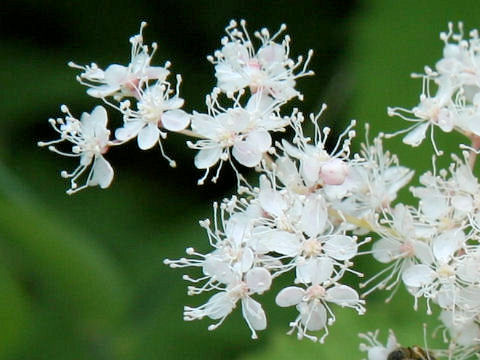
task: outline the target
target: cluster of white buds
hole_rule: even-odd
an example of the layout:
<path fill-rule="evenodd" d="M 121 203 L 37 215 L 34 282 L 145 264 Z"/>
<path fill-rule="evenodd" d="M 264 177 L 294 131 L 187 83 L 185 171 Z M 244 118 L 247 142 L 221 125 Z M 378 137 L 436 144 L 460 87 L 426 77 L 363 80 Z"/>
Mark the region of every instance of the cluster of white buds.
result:
<path fill-rule="evenodd" d="M 181 77 L 177 74 L 175 87 L 168 80 L 170 62 L 161 67 L 149 65 L 157 44 L 143 45 L 142 31 L 130 39 L 132 46 L 131 62 L 126 66 L 114 64 L 102 70 L 94 63 L 88 66 L 69 65 L 83 71 L 77 80 L 88 87 L 87 94 L 102 100 L 123 115 L 123 125 L 114 131 L 115 139 L 110 141 L 106 110 L 100 105 L 77 121 L 63 106 L 66 117 L 50 121 L 61 139 L 38 144 L 65 156 L 80 156 L 80 165 L 73 173 L 62 172 L 62 176 L 72 179 L 68 194 L 90 186 L 109 187 L 114 171 L 103 156 L 108 149 L 136 138 L 140 149 L 149 149 L 158 144 L 163 156 L 174 166 L 174 162 L 163 152 L 162 141 L 170 130 L 194 139 L 187 141 L 187 146 L 198 151 L 194 159 L 195 167 L 206 171 L 198 182 L 202 185 L 212 168 L 216 168 L 212 181 L 217 181 L 224 163 L 230 164 L 237 177 L 237 194 L 214 205 L 214 221 L 204 220 L 199 223 L 206 231 L 211 250 L 203 253 L 187 247 L 188 257 L 164 262 L 174 268 L 197 267 L 202 272 L 199 277 L 183 276 L 193 284 L 188 287 L 188 295 L 213 294 L 204 305 L 184 308 L 184 320 L 195 320 L 207 317 L 214 321 L 209 330 L 217 329 L 240 302 L 243 316 L 254 338 L 267 327 L 267 315 L 256 298 L 274 287 L 274 279 L 292 272 L 293 284 L 277 291 L 276 304 L 281 307 L 295 306 L 297 313 L 289 328 L 300 337 L 323 342 L 335 320 L 334 306 L 349 307 L 362 315 L 365 311 L 365 296 L 377 289 L 392 290 L 389 301 L 402 283 L 413 297 L 415 311 L 421 298 L 425 298 L 428 314 L 433 304 L 439 307 L 449 344 L 448 349 L 431 353 L 420 348 L 400 348 L 391 332 L 387 346 L 382 346 L 377 339 L 378 333 L 361 336 L 368 342 L 360 348 L 367 351 L 369 360 L 389 360 L 405 353 L 432 359 L 439 357 L 466 359 L 480 348 L 480 185 L 472 170 L 480 147 L 480 68 L 480 42 L 477 31 L 472 31 L 469 40 L 463 40 L 461 23 L 460 34 L 454 34 L 452 24 L 441 38 L 445 43 L 444 58 L 436 64 L 436 71 L 426 67 L 419 105 L 412 109 L 390 108 L 389 113 L 413 122 L 412 126 L 397 133 L 405 133 L 404 142 L 413 146 L 420 145 L 430 127 L 435 153 L 440 155 L 433 138 L 434 125 L 446 132 L 457 130 L 472 142 L 460 145 L 462 157 L 453 155 L 450 168 L 425 173 L 420 178 L 420 186 L 410 188 L 412 194 L 419 199 L 418 207 L 394 203 L 398 193 L 413 178 L 413 171 L 400 165 L 396 156 L 383 149 L 384 134 L 366 141 L 357 154 L 351 151 L 355 120 L 341 133 L 332 149 L 325 146 L 331 130 L 318 124 L 326 104 L 318 114 L 305 116 L 298 108 L 284 116 L 281 107 L 294 97 L 303 98 L 295 87 L 297 78 L 313 74 L 307 68 L 312 52 L 305 58 L 290 59 L 290 37 L 278 40 L 286 28 L 284 24 L 272 37 L 266 28 L 254 33 L 253 42 L 242 19 L 239 25 L 234 20 L 227 26 L 221 49 L 208 58 L 215 66 L 217 85 L 206 98 L 207 113 L 185 113 L 179 91 Z M 387 267 L 359 285 L 368 289 L 360 296 L 357 290 L 344 283 L 344 275 L 348 273 L 364 277 L 354 266 L 355 256 L 369 254 Z M 256 183 L 246 182 L 237 165 L 256 169 L 259 175 Z M 284 131 L 292 128 L 293 138 L 273 141 L 271 133 Z M 313 124 L 314 133 L 311 138 L 303 132 L 305 117 Z M 56 143 L 72 143 L 71 153 L 59 150 Z M 90 167 L 85 184 L 78 187 L 77 180 Z M 370 250 L 359 250 L 373 238 L 377 239 Z M 432 82 L 437 88 L 437 94 L 431 95 Z"/>

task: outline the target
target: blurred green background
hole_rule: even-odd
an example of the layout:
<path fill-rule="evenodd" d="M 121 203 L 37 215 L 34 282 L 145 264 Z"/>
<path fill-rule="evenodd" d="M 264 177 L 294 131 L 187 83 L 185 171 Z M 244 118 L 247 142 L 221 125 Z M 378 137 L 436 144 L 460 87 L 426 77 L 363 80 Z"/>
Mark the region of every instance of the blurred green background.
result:
<path fill-rule="evenodd" d="M 60 115 L 59 104 L 67 104 L 75 116 L 92 109 L 97 104 L 74 79 L 77 72 L 65 66 L 70 59 L 81 65 L 96 62 L 103 68 L 112 63 L 129 63 L 129 36 L 137 33 L 141 19 L 148 22 L 144 41 L 160 43 L 153 64 L 173 61 L 172 71 L 183 75 L 182 93 L 188 111 L 204 109 L 202 101 L 214 84 L 213 69 L 204 57 L 216 50 L 228 20 L 245 18 L 251 31 L 267 26 L 273 33 L 284 21 L 293 40 L 292 55 L 305 54 L 310 47 L 316 51 L 311 66 L 317 76 L 299 81 L 299 88 L 305 95 L 304 112 L 317 111 L 323 101 L 329 105 L 324 122 L 339 129 L 351 118 L 358 119 L 360 131 L 366 121 L 372 123 L 372 133 L 393 131 L 406 125 L 385 115 L 387 105 L 411 107 L 417 104 L 421 81 L 409 79 L 410 72 L 422 72 L 424 64 L 433 66 L 441 55 L 442 45 L 437 34 L 447 29 L 447 21 L 464 21 L 467 29 L 480 26 L 480 1 L 474 0 L 457 2 L 441 0 L 262 1 L 185 1 L 175 0 L 61 1 L 3 0 L 0 12 L 0 72 L 2 120 L 0 124 L 0 359 L 256 359 L 360 359 L 357 333 L 381 328 L 385 339 L 387 328 L 394 328 L 402 344 L 422 343 L 423 308 L 414 314 L 411 300 L 402 289 L 387 308 L 383 302 L 387 295 L 378 292 L 369 298 L 367 315 L 359 317 L 351 310 L 336 309 L 338 319 L 324 345 L 301 342 L 285 335 L 289 321 L 296 317 L 294 309 L 277 309 L 273 303 L 274 292 L 260 299 L 268 313 L 269 329 L 253 342 L 238 310 L 214 333 L 207 331 L 208 320 L 189 323 L 182 321 L 183 304 L 200 305 L 206 297 L 188 298 L 181 272 L 163 266 L 163 259 L 182 257 L 187 246 L 205 249 L 206 238 L 196 222 L 211 215 L 211 203 L 233 192 L 233 178 L 226 170 L 220 185 L 195 186 L 201 173 L 193 168 L 192 151 L 186 149 L 183 137 L 170 135 L 165 149 L 177 160 L 178 169 L 171 169 L 157 151 L 140 152 L 134 144 L 115 149 L 106 156 L 115 168 L 114 184 L 107 190 L 92 188 L 70 197 L 63 192 L 68 186 L 59 175 L 60 169 L 73 169 L 77 163 L 36 147 L 36 141 L 56 138 L 46 119 Z M 418 149 L 405 149 L 397 138 L 388 142 L 404 164 L 424 170 L 430 165 L 431 146 L 427 142 Z M 368 275 L 380 269 L 366 257 L 358 261 L 360 269 Z M 440 146 L 448 149 L 452 135 L 438 137 Z M 111 111 L 111 126 L 119 126 L 121 118 Z"/>

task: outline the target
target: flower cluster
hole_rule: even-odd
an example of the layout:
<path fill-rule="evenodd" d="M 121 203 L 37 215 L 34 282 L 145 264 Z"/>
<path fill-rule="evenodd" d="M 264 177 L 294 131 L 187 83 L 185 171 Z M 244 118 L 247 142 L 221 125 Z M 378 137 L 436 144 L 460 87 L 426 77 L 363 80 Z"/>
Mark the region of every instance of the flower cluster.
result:
<path fill-rule="evenodd" d="M 400 204 L 394 207 L 385 209 L 374 230 L 381 238 L 373 244 L 372 254 L 375 259 L 389 265 L 385 270 L 366 281 L 363 286 L 376 282 L 366 293 L 378 288 L 396 289 L 401 282 L 415 299 L 413 308 L 418 309 L 418 301 L 425 298 L 427 313 L 432 314 L 432 303 L 441 310 L 440 318 L 450 343 L 447 351 L 438 353 L 451 358 L 466 359 L 480 350 L 480 242 L 480 207 L 478 197 L 480 186 L 473 170 L 480 143 L 480 135 L 477 130 L 478 104 L 480 93 L 479 73 L 480 45 L 477 30 L 471 31 L 469 40 L 463 40 L 463 25 L 459 23 L 460 34 L 453 33 L 453 24 L 449 24 L 449 31 L 440 35 L 445 44 L 442 59 L 437 62 L 434 71 L 427 66 L 423 81 L 423 87 L 419 105 L 411 110 L 396 108 L 389 109 L 389 113 L 414 122 L 413 126 L 400 132 L 409 131 L 402 141 L 413 146 L 419 145 L 425 137 L 427 129 L 431 128 L 432 140 L 436 153 L 440 154 L 433 140 L 433 126 L 437 126 L 445 132 L 457 131 L 469 140 L 461 144 L 462 156 L 451 154 L 452 161 L 447 169 L 437 169 L 434 162 L 434 169 L 419 176 L 420 186 L 410 188 L 411 193 L 419 200 L 417 207 Z M 431 96 L 430 87 L 433 82 L 437 88 L 436 94 Z"/>
<path fill-rule="evenodd" d="M 307 68 L 312 54 L 292 60 L 290 56 L 290 39 L 283 24 L 273 36 L 264 28 L 250 37 L 244 20 L 229 22 L 221 46 L 208 60 L 214 65 L 217 85 L 205 98 L 206 112 L 181 110 L 185 101 L 180 97 L 181 76 L 177 74 L 175 86 L 168 79 L 170 62 L 158 67 L 150 64 L 158 45 L 144 46 L 141 26 L 139 34 L 131 38 L 131 62 L 126 66 L 112 64 L 104 70 L 94 63 L 85 66 L 69 65 L 83 71 L 76 79 L 88 88 L 86 94 L 99 99 L 122 114 L 124 124 L 111 132 L 107 127 L 107 110 L 101 105 L 77 119 L 62 105 L 65 117 L 49 121 L 61 138 L 40 144 L 61 155 L 80 158 L 80 165 L 71 173 L 63 171 L 62 176 L 70 179 L 70 194 L 90 186 L 108 187 L 113 180 L 113 170 L 103 155 L 111 148 L 135 139 L 140 149 L 146 150 L 158 145 L 163 156 L 173 167 L 176 163 L 164 153 L 162 142 L 170 131 L 188 136 L 187 147 L 197 151 L 193 164 L 205 173 L 197 182 L 202 185 L 214 168 L 213 183 L 217 180 L 224 164 L 231 165 L 237 177 L 237 194 L 214 205 L 214 219 L 199 222 L 206 231 L 210 250 L 203 253 L 189 247 L 184 258 L 164 261 L 173 268 L 198 268 L 202 275 L 186 275 L 189 295 L 212 294 L 204 305 L 184 307 L 184 320 L 212 319 L 209 330 L 215 330 L 239 304 L 253 338 L 267 327 L 267 315 L 258 299 L 266 291 L 277 290 L 275 301 L 279 307 L 295 307 L 297 312 L 290 324 L 290 332 L 322 343 L 335 319 L 335 306 L 348 307 L 362 315 L 366 310 L 364 297 L 377 289 L 389 290 L 391 299 L 402 283 L 413 297 L 415 311 L 421 299 L 425 299 L 428 314 L 434 305 L 441 309 L 440 318 L 450 343 L 447 350 L 430 352 L 417 347 L 400 348 L 392 332 L 386 346 L 379 344 L 376 333 L 362 334 L 369 360 L 388 360 L 402 355 L 433 359 L 441 356 L 465 359 L 480 349 L 480 185 L 472 170 L 480 147 L 480 129 L 476 123 L 480 115 L 480 41 L 477 31 L 471 31 L 469 40 L 464 40 L 462 25 L 459 34 L 454 33 L 452 24 L 441 37 L 445 44 L 443 59 L 433 69 L 426 67 L 422 91 L 419 104 L 411 110 L 395 107 L 388 112 L 414 123 L 398 133 L 405 133 L 404 142 L 415 147 L 423 141 L 429 128 L 436 154 L 441 154 L 432 138 L 435 125 L 445 132 L 458 131 L 471 142 L 460 146 L 463 156 L 453 155 L 450 168 L 429 171 L 420 176 L 420 185 L 409 189 L 418 200 L 418 206 L 395 203 L 398 193 L 413 178 L 413 170 L 399 164 L 397 157 L 384 149 L 383 139 L 396 134 L 368 137 L 356 154 L 350 145 L 355 135 L 353 120 L 339 136 L 333 148 L 326 145 L 332 129 L 318 124 L 326 105 L 316 114 L 306 115 L 296 108 L 286 115 L 283 106 L 294 98 L 303 99 L 296 87 L 296 79 L 313 74 Z M 355 257 L 368 254 L 386 266 L 380 272 L 363 281 L 360 287 L 366 289 L 362 295 L 345 282 L 344 274 L 364 277 L 354 266 Z M 274 280 L 290 272 L 293 284 L 276 290 Z M 259 180 L 248 182 L 238 166 L 256 169 Z M 274 141 L 271 133 L 288 130 L 292 137 Z M 306 118 L 315 130 L 311 137 L 304 132 Z M 371 249 L 360 249 L 374 239 Z M 82 186 L 77 184 L 80 177 L 87 177 Z M 68 151 L 61 148 L 67 143 L 72 145 Z M 432 86 L 438 89 L 432 96 Z"/>
<path fill-rule="evenodd" d="M 193 283 L 203 285 L 189 286 L 189 294 L 194 295 L 199 293 L 217 290 L 207 303 L 196 308 L 185 307 L 185 319 L 192 320 L 207 317 L 220 321 L 208 329 L 216 328 L 233 309 L 238 301 L 242 300 L 242 313 L 252 332 L 252 337 L 257 337 L 256 330 L 263 330 L 266 326 L 266 316 L 259 303 L 250 297 L 254 294 L 260 294 L 270 289 L 272 281 L 284 273 L 295 272 L 295 286 L 286 287 L 277 294 L 276 303 L 282 307 L 295 306 L 299 314 L 290 325 L 300 338 L 318 339 L 307 331 L 325 330 L 328 335 L 328 327 L 336 320 L 330 304 L 354 308 L 360 314 L 364 313 L 364 300 L 360 299 L 356 290 L 340 282 L 344 274 L 349 271 L 362 276 L 351 268 L 361 242 L 353 235 L 348 233 L 350 228 L 335 209 L 335 203 L 327 199 L 326 190 L 329 186 L 339 186 L 347 181 L 349 167 L 359 163 L 359 158 L 350 163 L 347 156 L 349 152 L 349 139 L 345 140 L 337 154 L 330 155 L 324 147 L 325 139 L 321 139 L 322 133 L 317 132 L 317 140 L 313 145 L 298 132 L 294 140 L 298 145 L 293 145 L 285 141 L 276 154 L 276 159 L 262 162 L 260 169 L 259 186 L 245 189 L 240 198 L 236 196 L 215 206 L 215 223 L 212 230 L 207 219 L 200 224 L 207 229 L 209 241 L 213 248 L 208 254 L 200 254 L 190 247 L 186 252 L 193 257 L 164 261 L 172 267 L 201 267 L 203 275 L 198 279 L 185 278 Z M 298 115 L 293 121 L 304 120 Z M 329 185 L 334 178 L 335 185 Z"/>
<path fill-rule="evenodd" d="M 433 133 L 435 125 L 447 133 L 455 130 L 470 138 L 480 137 L 480 128 L 477 120 L 480 115 L 479 107 L 480 103 L 480 41 L 478 31 L 473 29 L 468 40 L 463 39 L 463 24 L 459 23 L 459 33 L 455 33 L 453 23 L 449 23 L 449 31 L 440 35 L 440 39 L 444 41 L 443 58 L 436 63 L 435 70 L 427 66 L 425 68 L 425 74 L 413 74 L 412 77 L 420 77 L 424 80 L 419 104 L 410 110 L 398 107 L 389 108 L 388 113 L 392 116 L 396 115 L 414 124 L 401 132 L 408 132 L 402 141 L 412 146 L 418 146 L 425 139 L 427 130 L 431 128 L 431 138 L 434 145 Z M 432 82 L 436 88 L 435 94 L 431 89 Z M 480 145 L 475 143 L 473 146 L 476 150 Z M 440 152 L 435 147 L 436 153 Z"/>
<path fill-rule="evenodd" d="M 79 122 L 71 115 L 66 107 L 61 108 L 68 116 L 64 119 L 50 120 L 51 124 L 60 135 L 60 139 L 48 142 L 39 142 L 39 146 L 49 146 L 50 150 L 66 156 L 81 156 L 80 166 L 71 174 L 62 171 L 62 177 L 71 178 L 71 186 L 66 193 L 71 194 L 90 186 L 108 187 L 113 179 L 113 169 L 103 156 L 111 147 L 121 145 L 136 138 L 140 149 L 147 150 L 158 144 L 163 156 L 169 161 L 171 166 L 175 166 L 175 162 L 164 153 L 161 140 L 167 137 L 167 131 L 181 132 L 189 125 L 191 116 L 181 109 L 185 101 L 178 95 L 181 78 L 178 74 L 175 91 L 168 79 L 170 63 L 166 62 L 164 66 L 151 66 L 151 59 L 157 48 L 156 43 L 152 44 L 152 51 L 148 46 L 143 44 L 142 32 L 147 23 L 142 22 L 139 34 L 129 38 L 132 46 L 130 63 L 126 66 L 115 64 L 110 65 L 104 70 L 94 63 L 82 67 L 70 61 L 69 66 L 84 71 L 76 78 L 80 83 L 88 87 L 87 94 L 93 97 L 102 99 L 106 104 L 120 112 L 123 117 L 123 125 L 114 131 L 115 140 L 109 140 L 111 131 L 107 129 L 107 112 L 103 106 L 97 106 L 90 116 L 85 113 Z M 72 143 L 72 155 L 59 150 L 52 145 L 64 141 Z M 93 162 L 92 168 L 83 185 L 78 186 L 76 181 Z"/>

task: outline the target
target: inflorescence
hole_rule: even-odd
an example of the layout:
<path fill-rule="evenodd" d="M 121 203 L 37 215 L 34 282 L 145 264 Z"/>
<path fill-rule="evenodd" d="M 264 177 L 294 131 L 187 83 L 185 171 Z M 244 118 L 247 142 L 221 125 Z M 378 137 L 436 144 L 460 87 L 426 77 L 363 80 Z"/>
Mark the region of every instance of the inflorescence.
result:
<path fill-rule="evenodd" d="M 82 71 L 77 80 L 88 88 L 86 93 L 123 114 L 123 125 L 113 131 L 107 129 L 107 109 L 100 105 L 77 119 L 62 105 L 63 118 L 49 120 L 60 139 L 37 143 L 61 155 L 80 158 L 80 164 L 72 172 L 62 171 L 61 176 L 70 180 L 69 195 L 90 186 L 109 187 L 115 172 L 104 156 L 110 148 L 136 139 L 139 149 L 146 150 L 158 145 L 163 157 L 174 167 L 176 162 L 165 153 L 163 144 L 170 131 L 188 136 L 187 147 L 197 151 L 193 164 L 204 172 L 198 183 L 218 180 L 223 165 L 232 166 L 237 178 L 237 194 L 213 205 L 213 220 L 202 220 L 199 225 L 206 231 L 211 250 L 203 253 L 189 247 L 184 258 L 164 261 L 172 268 L 199 268 L 199 276 L 185 275 L 189 295 L 212 294 L 206 304 L 184 307 L 184 320 L 212 319 L 209 331 L 217 328 L 239 304 L 253 339 L 267 327 L 267 317 L 258 297 L 271 289 L 274 280 L 286 273 L 293 273 L 293 284 L 280 290 L 274 299 L 279 307 L 296 307 L 297 313 L 288 326 L 298 337 L 323 342 L 335 320 L 335 306 L 348 307 L 360 314 L 365 314 L 366 295 L 380 289 L 390 291 L 389 301 L 402 283 L 413 297 L 415 311 L 423 298 L 427 313 L 432 313 L 432 306 L 440 308 L 443 333 L 448 345 L 446 350 L 423 350 L 418 347 L 400 348 L 392 331 L 385 347 L 377 340 L 378 332 L 360 335 L 366 342 L 361 347 L 370 360 L 388 360 L 392 353 L 423 353 L 426 358 L 466 359 L 480 350 L 480 186 L 473 170 L 480 145 L 480 37 L 475 29 L 465 40 L 461 23 L 457 34 L 452 24 L 441 36 L 444 46 L 443 58 L 419 76 L 423 82 L 419 105 L 410 110 L 399 107 L 388 108 L 388 113 L 411 122 L 410 126 L 393 134 L 379 136 L 362 144 L 358 153 L 352 152 L 351 143 L 355 135 L 355 121 L 351 122 L 336 140 L 334 148 L 326 148 L 331 129 L 318 124 L 326 105 L 316 114 L 304 115 L 298 108 L 285 115 L 281 108 L 293 98 L 302 100 L 303 96 L 296 88 L 297 79 L 314 74 L 308 67 L 312 53 L 292 59 L 290 55 L 290 37 L 284 34 L 285 24 L 273 36 L 264 28 L 250 36 L 243 21 L 230 21 L 220 47 L 208 60 L 214 65 L 217 85 L 206 98 L 207 113 L 182 111 L 184 101 L 180 96 L 181 75 L 176 75 L 173 83 L 170 79 L 170 61 L 161 66 L 150 65 L 158 45 L 144 45 L 142 22 L 139 34 L 131 38 L 131 61 L 127 66 L 112 64 L 104 70 L 94 63 L 82 66 L 70 62 L 71 67 Z M 436 155 L 443 153 L 434 142 L 435 128 L 445 132 L 457 131 L 469 141 L 460 144 L 461 155 L 452 155 L 452 164 L 446 169 L 434 169 L 420 176 L 420 185 L 409 189 L 418 200 L 418 207 L 396 202 L 398 192 L 408 185 L 414 174 L 412 170 L 399 164 L 398 158 L 384 149 L 383 138 L 406 132 L 403 143 L 417 147 L 429 132 Z M 347 272 L 363 279 L 364 274 L 354 268 L 354 258 L 369 255 L 385 265 L 384 269 L 361 282 L 362 293 L 342 282 Z M 255 169 L 259 175 L 256 183 L 248 182 L 240 173 L 244 167 Z M 271 133 L 293 129 L 292 138 L 273 141 Z M 310 138 L 303 130 L 306 121 L 313 125 L 314 132 Z M 370 250 L 361 250 L 368 242 L 374 242 Z"/>

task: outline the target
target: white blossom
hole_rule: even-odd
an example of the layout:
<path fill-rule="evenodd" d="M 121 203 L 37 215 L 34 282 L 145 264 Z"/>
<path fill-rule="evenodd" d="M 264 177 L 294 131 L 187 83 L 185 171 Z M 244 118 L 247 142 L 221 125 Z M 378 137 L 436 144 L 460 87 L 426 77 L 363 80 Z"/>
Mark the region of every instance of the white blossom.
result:
<path fill-rule="evenodd" d="M 91 114 L 83 113 L 80 120 L 73 117 L 66 106 L 62 106 L 62 111 L 66 114 L 65 118 L 51 119 L 49 120 L 54 130 L 60 134 L 60 139 L 47 142 L 39 142 L 38 146 L 48 146 L 49 150 L 53 151 L 61 155 L 80 158 L 80 165 L 72 172 L 62 171 L 60 176 L 70 179 L 71 186 L 67 193 L 72 194 L 89 186 L 99 186 L 104 189 L 109 186 L 113 178 L 113 169 L 103 156 L 108 150 L 111 145 L 109 140 L 110 132 L 107 128 L 107 113 L 104 107 L 100 106 L 95 107 Z M 72 144 L 71 151 L 67 152 L 59 149 L 57 145 L 65 141 Z M 85 172 L 90 167 L 84 185 L 78 186 L 77 181 Z"/>
<path fill-rule="evenodd" d="M 218 81 L 217 86 L 224 92 L 229 94 L 234 93 L 244 88 L 249 87 L 252 93 L 261 92 L 279 100 L 287 100 L 296 96 L 300 97 L 300 93 L 295 88 L 295 79 L 304 76 L 314 74 L 306 70 L 312 54 L 311 50 L 301 69 L 297 70 L 303 62 L 303 57 L 299 57 L 296 62 L 289 58 L 290 38 L 286 35 L 280 44 L 274 41 L 287 27 L 283 24 L 279 31 L 271 37 L 267 28 L 253 34 L 261 41 L 261 46 L 257 52 L 247 31 L 245 21 L 241 20 L 239 30 L 237 22 L 232 20 L 226 28 L 227 36 L 222 39 L 222 49 L 215 52 L 214 56 L 210 56 L 209 60 L 215 65 L 215 75 Z"/>
<path fill-rule="evenodd" d="M 169 73 L 167 69 L 170 65 L 168 62 L 162 67 L 149 65 L 157 47 L 155 43 L 152 44 L 152 52 L 150 53 L 148 46 L 143 44 L 143 37 L 142 32 L 147 23 L 142 22 L 139 34 L 131 37 L 130 42 L 132 46 L 130 63 L 126 66 L 115 64 L 109 65 L 104 71 L 94 63 L 84 66 L 80 66 L 72 62 L 69 63 L 69 66 L 83 70 L 83 72 L 76 78 L 80 83 L 88 87 L 87 93 L 91 96 L 98 98 L 113 97 L 117 100 L 127 97 L 138 97 L 141 89 L 144 83 L 150 80 L 155 80 L 161 82 L 165 80 Z"/>
<path fill-rule="evenodd" d="M 218 101 L 218 93 L 214 93 L 207 98 L 209 109 L 209 114 L 194 113 L 191 121 L 192 130 L 203 139 L 194 143 L 188 142 L 189 147 L 200 150 L 195 157 L 195 167 L 207 170 L 204 177 L 198 182 L 202 183 L 208 174 L 208 170 L 220 162 L 217 174 L 213 180 L 217 180 L 222 161 L 231 161 L 231 156 L 241 164 L 247 167 L 254 167 L 260 164 L 263 156 L 271 147 L 272 143 L 270 131 L 281 131 L 288 125 L 288 121 L 279 117 L 277 110 L 279 105 L 275 100 L 261 93 L 253 94 L 244 108 L 239 104 L 240 98 L 236 100 L 234 107 L 224 110 Z"/>
<path fill-rule="evenodd" d="M 367 343 L 360 343 L 360 350 L 367 353 L 367 360 L 386 360 L 391 352 L 400 346 L 397 340 L 395 335 L 391 329 L 389 332 L 389 336 L 388 336 L 386 344 L 384 345 L 378 341 L 379 329 L 374 332 L 369 332 L 365 334 L 359 334 L 360 338 Z"/>
<path fill-rule="evenodd" d="M 359 299 L 357 292 L 353 289 L 345 285 L 338 284 L 328 285 L 325 283 L 314 282 L 306 289 L 294 286 L 287 287 L 281 290 L 276 297 L 276 304 L 282 307 L 296 306 L 299 314 L 295 321 L 289 324 L 292 328 L 289 334 L 296 330 L 298 338 L 307 337 L 313 341 L 317 341 L 323 342 L 328 333 L 328 326 L 335 322 L 335 317 L 330 307 L 329 302 L 334 303 L 343 307 L 353 307 L 360 315 L 366 311 L 363 306 L 364 301 Z M 317 337 L 309 334 L 308 331 L 318 331 L 323 329 L 326 333 L 318 339 Z"/>

